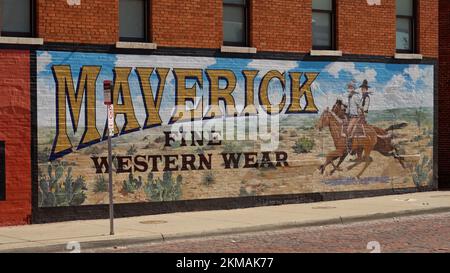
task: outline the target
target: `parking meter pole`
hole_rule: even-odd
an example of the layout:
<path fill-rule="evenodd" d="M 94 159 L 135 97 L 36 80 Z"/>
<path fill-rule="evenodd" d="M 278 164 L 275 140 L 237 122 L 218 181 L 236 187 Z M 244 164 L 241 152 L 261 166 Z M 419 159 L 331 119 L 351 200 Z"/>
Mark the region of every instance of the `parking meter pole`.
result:
<path fill-rule="evenodd" d="M 110 235 L 114 235 L 114 215 L 113 196 L 113 191 L 112 174 L 113 164 L 112 155 L 112 151 L 111 134 L 108 133 L 108 155 L 109 175 L 109 205 L 110 225 Z"/>
<path fill-rule="evenodd" d="M 109 169 L 108 167 L 109 177 L 109 207 L 110 229 L 110 235 L 114 235 L 114 213 L 113 194 L 113 190 L 112 171 L 113 167 L 112 150 L 112 143 L 111 139 L 114 133 L 114 114 L 112 100 L 112 83 L 108 80 L 104 80 L 104 103 L 107 107 L 108 131 L 108 163 Z"/>

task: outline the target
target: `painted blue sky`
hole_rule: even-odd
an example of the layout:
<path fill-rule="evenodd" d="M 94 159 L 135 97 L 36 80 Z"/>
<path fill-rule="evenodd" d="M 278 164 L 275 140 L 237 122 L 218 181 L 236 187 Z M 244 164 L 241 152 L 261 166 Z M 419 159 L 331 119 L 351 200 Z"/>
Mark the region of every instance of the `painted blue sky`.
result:
<path fill-rule="evenodd" d="M 310 62 L 258 59 L 226 58 L 192 57 L 141 55 L 122 55 L 91 53 L 47 51 L 40 51 L 37 58 L 38 94 L 38 126 L 55 126 L 55 83 L 51 69 L 51 65 L 70 65 L 75 84 L 80 70 L 83 65 L 98 65 L 102 66 L 101 72 L 97 82 L 97 126 L 103 126 L 106 118 L 103 100 L 102 84 L 105 79 L 113 80 L 113 70 L 114 66 L 129 67 L 155 67 L 178 68 L 231 69 L 237 75 L 237 88 L 233 94 L 235 99 L 238 110 L 242 110 L 245 95 L 244 90 L 245 83 L 241 71 L 245 69 L 260 71 L 256 80 L 256 84 L 260 81 L 262 76 L 269 70 L 311 72 L 321 72 L 313 86 L 313 90 L 318 108 L 322 109 L 332 105 L 337 97 L 346 97 L 346 85 L 353 80 L 359 86 L 364 79 L 368 80 L 372 93 L 372 109 L 385 109 L 424 106 L 433 107 L 433 91 L 434 77 L 433 66 L 429 65 L 386 64 L 382 63 L 330 62 Z M 169 72 L 162 102 L 162 120 L 166 123 L 174 107 L 174 79 L 173 74 Z M 130 85 L 135 109 L 143 109 L 143 103 L 137 76 L 134 70 L 130 77 Z M 278 103 L 284 93 L 279 82 L 273 81 L 270 86 L 270 93 L 272 104 Z M 204 75 L 203 88 L 198 90 L 199 102 L 202 95 L 207 98 L 208 81 Z M 153 73 L 151 80 L 153 91 L 157 90 L 158 81 L 157 76 Z M 143 125 L 145 112 L 137 110 L 138 121 Z M 286 87 L 290 86 L 289 77 L 286 77 Z M 84 118 L 81 114 L 80 125 L 84 123 Z M 257 93 L 255 94 L 255 104 L 258 104 Z M 124 122 L 118 118 L 119 126 Z M 202 102 L 206 107 L 207 99 Z M 255 92 L 258 90 L 255 84 Z"/>

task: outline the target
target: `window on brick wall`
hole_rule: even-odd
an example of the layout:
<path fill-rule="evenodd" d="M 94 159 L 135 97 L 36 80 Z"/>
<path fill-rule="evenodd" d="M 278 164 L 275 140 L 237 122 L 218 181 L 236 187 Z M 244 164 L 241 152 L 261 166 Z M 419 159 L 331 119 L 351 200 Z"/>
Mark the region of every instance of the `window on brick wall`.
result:
<path fill-rule="evenodd" d="M 396 0 L 396 14 L 397 18 L 396 25 L 396 48 L 397 52 L 404 53 L 411 53 L 415 51 L 415 0 Z"/>
<path fill-rule="evenodd" d="M 119 0 L 119 35 L 121 41 L 140 42 L 147 42 L 148 40 L 147 28 L 148 20 L 148 0 Z"/>
<path fill-rule="evenodd" d="M 333 0 L 313 0 L 312 5 L 312 43 L 313 49 L 324 50 L 328 50 L 335 49 L 335 8 Z"/>
<path fill-rule="evenodd" d="M 32 37 L 34 24 L 33 25 L 34 15 L 34 0 L 0 0 L 0 22 L 1 36 L 26 37 Z"/>
<path fill-rule="evenodd" d="M 248 46 L 248 4 L 249 0 L 223 0 L 223 44 L 231 46 Z"/>

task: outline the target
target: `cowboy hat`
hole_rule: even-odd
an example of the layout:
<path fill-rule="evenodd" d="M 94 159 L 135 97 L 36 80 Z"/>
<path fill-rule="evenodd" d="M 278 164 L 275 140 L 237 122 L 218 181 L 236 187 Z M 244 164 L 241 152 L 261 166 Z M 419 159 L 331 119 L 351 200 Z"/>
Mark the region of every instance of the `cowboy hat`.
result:
<path fill-rule="evenodd" d="M 360 88 L 364 88 L 368 89 L 371 87 L 368 85 L 368 81 L 366 80 L 364 80 L 360 87 Z"/>
<path fill-rule="evenodd" d="M 351 83 L 349 83 L 347 84 L 347 88 L 349 92 L 356 92 L 356 88 L 354 84 L 353 83 L 352 81 Z"/>

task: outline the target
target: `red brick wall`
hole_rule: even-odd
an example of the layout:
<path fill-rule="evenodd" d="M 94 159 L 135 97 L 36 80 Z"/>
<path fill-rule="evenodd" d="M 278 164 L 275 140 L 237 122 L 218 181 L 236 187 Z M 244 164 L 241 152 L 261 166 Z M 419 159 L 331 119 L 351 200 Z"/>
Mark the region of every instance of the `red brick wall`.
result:
<path fill-rule="evenodd" d="M 312 40 L 311 25 L 312 27 L 311 1 L 296 1 L 286 0 L 266 1 L 252 0 L 250 10 L 251 10 L 250 29 L 250 40 L 251 46 L 255 47 L 260 51 L 276 51 L 299 52 L 309 52 L 311 49 Z"/>
<path fill-rule="evenodd" d="M 445 93 L 448 93 L 450 85 L 450 5 L 450 1 L 446 0 L 441 0 L 439 4 L 439 39 L 440 43 L 439 48 L 439 118 L 439 142 L 438 146 L 439 168 L 439 181 L 441 185 L 445 184 L 450 188 L 450 161 L 449 157 L 450 151 L 450 140 L 448 134 L 450 130 L 450 121 L 448 117 L 450 116 L 450 97 Z"/>
<path fill-rule="evenodd" d="M 438 57 L 438 30 L 439 22 L 438 20 L 439 12 L 438 8 L 439 4 L 439 0 L 419 0 L 417 9 L 418 11 L 418 52 L 426 57 Z"/>
<path fill-rule="evenodd" d="M 79 6 L 70 6 L 66 0 L 39 0 L 37 6 L 37 32 L 39 37 L 43 38 L 47 42 L 63 42 L 76 43 L 99 44 L 110 44 L 115 43 L 118 39 L 118 0 L 82 0 Z"/>
<path fill-rule="evenodd" d="M 191 0 L 187 1 L 165 0 L 152 0 L 151 5 L 152 37 L 154 42 L 160 46 L 183 47 L 206 48 L 219 48 L 222 43 L 222 0 Z"/>
<path fill-rule="evenodd" d="M 29 51 L 21 50 L 0 50 L 0 89 L 2 96 L 0 103 L 0 140 L 5 141 L 6 157 L 6 201 L 0 201 L 0 225 L 24 224 L 29 222 L 31 213 L 31 162 L 30 153 L 31 125 L 29 77 L 30 73 L 29 60 Z"/>
<path fill-rule="evenodd" d="M 396 28 L 396 15 L 395 0 L 383 0 L 380 5 L 369 6 L 366 0 L 337 0 L 337 24 L 338 28 L 337 41 L 337 48 L 345 54 L 383 55 L 392 57 L 395 53 L 395 46 L 396 40 L 395 36 Z"/>
<path fill-rule="evenodd" d="M 166 47 L 219 48 L 222 44 L 222 0 L 193 0 L 189 1 L 171 0 L 150 0 L 150 10 L 149 35 L 158 46 Z M 114 44 L 118 39 L 118 0 L 97 0 L 81 1 L 81 6 L 70 6 L 63 0 L 38 1 L 38 35 L 48 42 L 65 42 L 99 44 Z M 395 52 L 395 0 L 383 0 L 380 5 L 369 6 L 366 0 L 338 0 L 337 5 L 337 48 L 347 54 L 355 54 L 393 56 Z M 250 31 L 250 45 L 262 51 L 308 52 L 311 48 L 311 0 L 292 1 L 288 0 L 264 1 L 251 0 Z M 418 0 L 418 31 L 418 51 L 427 57 L 437 57 L 438 52 L 437 39 L 437 28 L 438 0 Z"/>
<path fill-rule="evenodd" d="M 338 49 L 343 51 L 344 54 L 357 54 L 372 55 L 393 56 L 395 53 L 396 41 L 396 7 L 395 0 L 385 0 L 381 1 L 381 5 L 368 5 L 367 0 L 337 0 L 337 30 L 338 34 L 337 41 Z M 438 16 L 438 0 L 417 0 L 417 53 L 423 54 L 426 57 L 438 58 L 438 22 L 436 19 Z"/>

